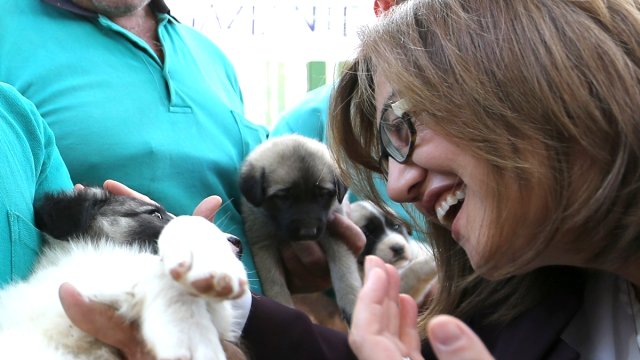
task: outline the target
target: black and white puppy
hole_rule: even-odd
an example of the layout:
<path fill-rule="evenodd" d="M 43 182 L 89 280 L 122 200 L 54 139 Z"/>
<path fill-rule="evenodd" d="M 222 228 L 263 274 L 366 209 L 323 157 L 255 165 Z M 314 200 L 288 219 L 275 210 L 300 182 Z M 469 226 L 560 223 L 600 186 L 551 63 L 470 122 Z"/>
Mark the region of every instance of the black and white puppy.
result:
<path fill-rule="evenodd" d="M 366 243 L 364 248 L 358 259 L 358 263 L 362 267 L 364 263 L 364 258 L 368 255 L 375 255 L 381 258 L 385 262 L 399 268 L 403 267 L 411 260 L 413 255 L 410 246 L 410 236 L 406 227 L 401 223 L 386 215 L 380 208 L 369 201 L 365 200 L 360 200 L 350 204 L 349 218 L 362 230 L 366 238 Z"/>
<path fill-rule="evenodd" d="M 272 299 L 289 306 L 294 306 L 287 286 L 279 249 L 285 244 L 306 241 L 317 241 L 326 253 L 337 302 L 346 320 L 350 319 L 361 284 L 356 258 L 342 241 L 332 238 L 326 231 L 327 219 L 332 212 L 344 213 L 341 204 L 347 189 L 337 176 L 337 168 L 326 145 L 315 140 L 297 135 L 289 135 L 270 139 L 255 148 L 245 160 L 241 169 L 240 188 L 243 198 L 242 210 L 247 238 L 265 294 Z"/>
<path fill-rule="evenodd" d="M 367 200 L 361 200 L 350 204 L 349 218 L 362 230 L 366 238 L 366 245 L 358 259 L 358 263 L 362 275 L 364 259 L 367 255 L 374 255 L 397 268 L 400 274 L 401 282 L 401 292 L 412 296 L 419 305 L 424 301 L 428 287 L 436 274 L 436 268 L 433 256 L 426 246 L 414 240 L 410 235 L 406 226 L 384 213 L 378 206 Z"/>
<path fill-rule="evenodd" d="M 142 335 L 153 355 L 162 359 L 225 359 L 220 339 L 235 341 L 239 336 L 232 326 L 237 316 L 228 300 L 237 298 L 247 291 L 247 274 L 227 241 L 230 237 L 204 218 L 188 216 L 173 217 L 160 206 L 127 197 L 117 196 L 97 188 L 87 188 L 70 193 L 53 194 L 45 197 L 36 210 L 36 225 L 46 234 L 44 247 L 32 274 L 26 281 L 12 283 L 0 291 L 0 357 L 18 356 L 27 359 L 119 359 L 118 353 L 72 325 L 60 304 L 57 291 L 62 283 L 69 282 L 90 299 L 113 306 L 125 320 L 139 322 Z"/>

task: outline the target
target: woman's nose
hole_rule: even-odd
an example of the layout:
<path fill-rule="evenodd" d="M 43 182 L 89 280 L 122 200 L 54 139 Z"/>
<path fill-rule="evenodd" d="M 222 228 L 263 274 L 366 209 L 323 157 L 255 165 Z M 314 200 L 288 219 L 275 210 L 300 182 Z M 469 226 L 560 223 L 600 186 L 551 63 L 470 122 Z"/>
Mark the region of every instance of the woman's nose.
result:
<path fill-rule="evenodd" d="M 401 164 L 390 158 L 388 166 L 387 187 L 388 196 L 394 201 L 399 202 L 413 202 L 419 200 L 421 186 L 420 185 L 424 180 L 426 176 L 426 170 L 416 166 L 410 159 L 407 163 Z"/>

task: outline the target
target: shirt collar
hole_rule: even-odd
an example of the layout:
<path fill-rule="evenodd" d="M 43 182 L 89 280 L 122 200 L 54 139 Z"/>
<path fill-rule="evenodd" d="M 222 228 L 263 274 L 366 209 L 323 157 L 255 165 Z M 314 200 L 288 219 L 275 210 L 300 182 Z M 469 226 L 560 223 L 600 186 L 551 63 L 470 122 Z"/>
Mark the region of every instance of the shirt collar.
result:
<path fill-rule="evenodd" d="M 80 15 L 90 17 L 96 17 L 99 15 L 94 12 L 81 7 L 77 5 L 71 0 L 40 0 L 50 4 L 56 7 L 67 10 Z M 150 4 L 155 11 L 162 13 L 169 14 L 169 9 L 164 0 L 151 0 Z"/>

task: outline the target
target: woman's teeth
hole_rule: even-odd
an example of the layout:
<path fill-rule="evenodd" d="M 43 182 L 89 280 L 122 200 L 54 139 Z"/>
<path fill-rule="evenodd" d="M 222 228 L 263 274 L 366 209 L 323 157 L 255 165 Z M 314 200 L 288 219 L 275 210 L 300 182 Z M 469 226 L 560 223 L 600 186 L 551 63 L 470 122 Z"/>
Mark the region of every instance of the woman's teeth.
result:
<path fill-rule="evenodd" d="M 466 190 L 464 187 L 456 190 L 448 194 L 444 200 L 437 204 L 436 209 L 436 214 L 438 219 L 441 224 L 445 225 L 449 225 L 452 219 L 454 218 L 450 217 L 446 220 L 445 218 L 449 210 L 458 203 L 463 201 L 466 195 Z"/>

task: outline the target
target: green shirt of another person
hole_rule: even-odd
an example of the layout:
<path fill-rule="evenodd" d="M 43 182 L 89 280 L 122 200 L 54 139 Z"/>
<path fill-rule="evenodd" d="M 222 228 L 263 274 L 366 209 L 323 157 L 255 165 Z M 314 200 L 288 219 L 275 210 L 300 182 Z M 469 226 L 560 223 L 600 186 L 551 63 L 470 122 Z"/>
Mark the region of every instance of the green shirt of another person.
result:
<path fill-rule="evenodd" d="M 23 279 L 29 275 L 41 245 L 41 237 L 39 232 L 34 226 L 33 203 L 44 193 L 71 189 L 72 185 L 68 172 L 56 147 L 53 134 L 33 105 L 13 88 L 0 82 L 0 148 L 0 232 L 2 240 L 0 242 L 0 287 L 13 280 Z"/>

